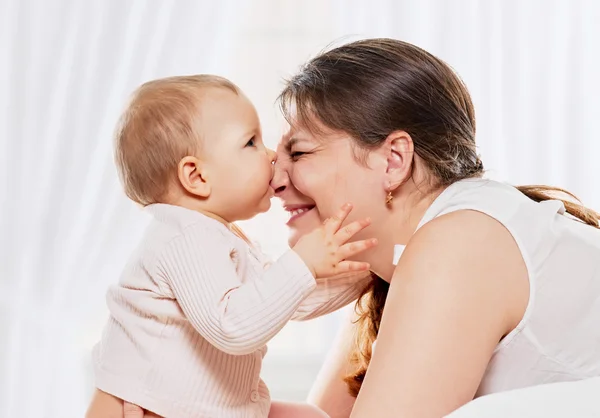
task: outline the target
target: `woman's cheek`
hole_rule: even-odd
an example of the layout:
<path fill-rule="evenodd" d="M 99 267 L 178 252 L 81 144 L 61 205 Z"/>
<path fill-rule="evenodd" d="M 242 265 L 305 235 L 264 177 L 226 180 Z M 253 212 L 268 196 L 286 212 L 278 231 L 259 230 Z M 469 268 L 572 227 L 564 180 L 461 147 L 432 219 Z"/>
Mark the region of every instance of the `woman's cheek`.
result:
<path fill-rule="evenodd" d="M 297 190 L 309 198 L 313 198 L 313 192 L 312 179 L 310 167 L 309 166 L 307 171 L 307 166 L 301 162 L 296 162 L 290 170 L 290 178 L 293 184 Z"/>
<path fill-rule="evenodd" d="M 336 174 L 325 169 L 320 169 L 315 167 L 305 171 L 305 175 L 299 177 L 300 185 L 298 190 L 313 201 L 317 207 L 320 220 L 320 222 L 336 214 L 338 210 L 344 202 L 344 190 L 340 190 L 339 184 L 336 180 Z"/>

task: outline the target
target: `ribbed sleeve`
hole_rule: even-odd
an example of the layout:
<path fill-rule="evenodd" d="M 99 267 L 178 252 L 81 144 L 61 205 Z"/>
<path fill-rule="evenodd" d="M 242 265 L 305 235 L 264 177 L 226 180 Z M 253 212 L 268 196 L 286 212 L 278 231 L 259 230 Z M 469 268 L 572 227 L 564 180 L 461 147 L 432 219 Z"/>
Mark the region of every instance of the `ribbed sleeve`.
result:
<path fill-rule="evenodd" d="M 356 300 L 372 280 L 370 273 L 353 273 L 338 277 L 322 279 L 317 281 L 317 286 L 308 297 L 304 299 L 292 317 L 292 320 L 302 321 L 316 318 L 333 312 L 343 307 Z"/>
<path fill-rule="evenodd" d="M 194 225 L 170 242 L 161 253 L 158 260 L 158 268 L 170 286 L 186 317 L 202 337 L 224 352 L 235 356 L 252 353 L 267 343 L 290 320 L 304 298 L 312 292 L 316 285 L 312 274 L 296 253 L 289 251 L 276 261 L 258 278 L 244 282 L 239 278 L 231 258 L 228 242 L 218 235 L 212 234 L 201 225 Z"/>

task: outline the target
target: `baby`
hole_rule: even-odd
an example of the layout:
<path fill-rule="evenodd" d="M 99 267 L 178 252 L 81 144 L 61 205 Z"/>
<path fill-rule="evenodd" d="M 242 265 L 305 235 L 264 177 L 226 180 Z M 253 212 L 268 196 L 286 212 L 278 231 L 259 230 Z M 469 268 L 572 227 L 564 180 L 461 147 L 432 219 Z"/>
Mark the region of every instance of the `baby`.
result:
<path fill-rule="evenodd" d="M 137 90 L 122 118 L 116 137 L 116 163 L 127 196 L 144 207 L 154 218 L 122 274 L 118 287 L 112 287 L 107 294 L 107 302 L 111 315 L 100 342 L 94 349 L 95 382 L 99 393 L 109 394 L 164 417 L 324 417 L 324 412 L 309 406 L 270 402 L 269 390 L 260 378 L 261 363 L 266 351 L 266 344 L 291 319 L 306 318 L 330 312 L 347 303 L 349 280 L 324 278 L 369 269 L 369 264 L 345 260 L 353 255 L 376 245 L 375 239 L 347 243 L 353 236 L 369 224 L 368 218 L 340 228 L 352 208 L 348 203 L 321 227 L 304 237 L 289 251 L 270 265 L 232 222 L 248 219 L 269 209 L 275 153 L 263 145 L 259 120 L 252 104 L 236 86 L 224 78 L 207 75 L 164 78 L 146 83 Z M 93 401 L 88 411 L 88 417 L 108 416 Z"/>

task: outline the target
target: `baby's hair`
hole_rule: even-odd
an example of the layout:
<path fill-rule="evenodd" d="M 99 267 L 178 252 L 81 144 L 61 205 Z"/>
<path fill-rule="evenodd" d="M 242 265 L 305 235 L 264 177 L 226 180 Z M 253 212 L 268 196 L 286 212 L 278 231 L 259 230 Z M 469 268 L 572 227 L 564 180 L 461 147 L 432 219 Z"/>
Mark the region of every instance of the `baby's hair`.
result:
<path fill-rule="evenodd" d="M 203 93 L 209 87 L 226 88 L 239 95 L 239 89 L 227 79 L 212 75 L 191 75 L 170 77 L 149 81 L 139 87 L 133 94 L 129 104 L 119 121 L 115 136 L 115 160 L 118 172 L 126 194 L 132 200 L 143 206 L 164 202 L 169 189 L 169 185 L 176 180 L 178 163 L 186 156 L 198 154 L 201 142 L 200 111 L 199 104 Z"/>

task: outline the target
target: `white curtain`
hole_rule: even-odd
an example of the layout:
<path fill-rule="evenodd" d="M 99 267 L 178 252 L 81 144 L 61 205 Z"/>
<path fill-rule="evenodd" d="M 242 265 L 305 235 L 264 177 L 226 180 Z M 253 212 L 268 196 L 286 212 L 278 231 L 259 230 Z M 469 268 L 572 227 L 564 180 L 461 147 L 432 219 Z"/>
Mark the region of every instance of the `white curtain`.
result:
<path fill-rule="evenodd" d="M 503 179 L 513 184 L 550 184 L 567 188 L 592 207 L 600 210 L 600 186 L 598 182 L 597 160 L 600 155 L 600 145 L 596 123 L 600 113 L 600 51 L 597 40 L 600 35 L 600 2 L 592 0 L 421 0 L 417 2 L 408 0 L 337 0 L 335 13 L 340 33 L 357 37 L 393 37 L 413 43 L 442 58 L 458 72 L 468 86 L 475 102 L 478 126 L 477 138 L 484 164 L 492 177 Z"/>
<path fill-rule="evenodd" d="M 64 0 L 60 1 L 0 1 L 0 108 L 2 203 L 0 209 L 1 253 L 0 316 L 0 417 L 82 417 L 92 385 L 89 373 L 89 349 L 98 337 L 105 315 L 104 292 L 108 284 L 115 281 L 146 220 L 136 207 L 123 197 L 112 162 L 112 132 L 119 113 L 132 89 L 147 79 L 174 74 L 208 72 L 228 75 L 237 37 L 236 29 L 246 6 L 245 2 L 151 1 Z"/>
<path fill-rule="evenodd" d="M 261 116 L 267 142 L 274 146 L 282 129 L 273 102 L 281 86 L 281 79 L 331 42 L 369 36 L 392 36 L 416 43 L 445 59 L 460 73 L 473 93 L 478 113 L 478 137 L 485 164 L 493 175 L 515 183 L 550 183 L 570 188 L 593 207 L 600 208 L 600 189 L 594 182 L 595 160 L 600 150 L 593 124 L 600 113 L 600 55 L 594 43 L 599 34 L 600 5 L 593 1 L 430 0 L 426 1 L 288 0 L 223 0 L 218 2 L 186 0 L 53 0 L 0 0 L 0 349 L 0 417 L 81 417 L 91 391 L 90 352 L 105 320 L 104 291 L 115 280 L 148 219 L 122 195 L 111 159 L 111 131 L 130 91 L 145 80 L 168 75 L 210 72 L 232 78 L 256 104 Z M 271 343 L 263 374 L 276 398 L 303 399 L 333 338 L 340 316 L 335 315 L 306 323 L 288 325 Z M 276 206 L 272 212 L 243 225 L 273 257 L 285 250 L 284 212 Z"/>

